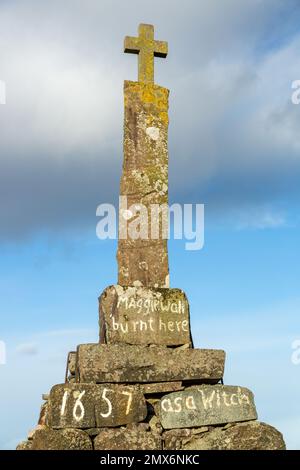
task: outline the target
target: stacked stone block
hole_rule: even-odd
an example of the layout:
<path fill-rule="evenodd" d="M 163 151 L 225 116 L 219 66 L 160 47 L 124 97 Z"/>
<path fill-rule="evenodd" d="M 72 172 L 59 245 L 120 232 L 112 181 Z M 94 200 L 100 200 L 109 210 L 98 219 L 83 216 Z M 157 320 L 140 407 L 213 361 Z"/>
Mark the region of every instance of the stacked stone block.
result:
<path fill-rule="evenodd" d="M 106 450 L 253 449 L 285 449 L 281 434 L 272 427 L 258 422 L 253 393 L 244 387 L 223 385 L 225 352 L 221 350 L 199 349 L 193 348 L 190 331 L 189 305 L 185 294 L 179 289 L 132 287 L 123 287 L 116 285 L 106 289 L 99 300 L 101 343 L 79 345 L 76 352 L 68 354 L 66 379 L 65 383 L 54 386 L 45 398 L 38 426 L 29 436 L 28 440 L 20 445 L 20 449 L 46 450 L 53 449 Z"/>

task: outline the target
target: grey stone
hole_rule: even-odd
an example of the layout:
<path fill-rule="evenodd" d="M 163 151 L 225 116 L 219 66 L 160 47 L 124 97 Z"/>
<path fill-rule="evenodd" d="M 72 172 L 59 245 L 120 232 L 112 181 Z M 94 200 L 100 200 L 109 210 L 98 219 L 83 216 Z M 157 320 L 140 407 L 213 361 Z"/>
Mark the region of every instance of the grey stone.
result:
<path fill-rule="evenodd" d="M 160 414 L 160 399 L 155 397 L 151 398 L 147 397 L 148 414 L 149 416 L 156 415 L 158 418 L 160 423 L 161 423 Z"/>
<path fill-rule="evenodd" d="M 194 435 L 195 434 L 203 434 L 201 433 L 207 432 L 209 431 L 209 427 L 207 426 L 202 426 L 204 427 L 196 428 L 193 430 Z"/>
<path fill-rule="evenodd" d="M 126 429 L 132 431 L 132 430 L 136 431 L 140 431 L 145 432 L 150 430 L 150 426 L 148 422 L 142 422 L 138 423 L 133 423 L 127 424 Z"/>
<path fill-rule="evenodd" d="M 36 433 L 37 432 L 42 429 L 44 429 L 47 427 L 43 425 L 38 425 L 28 433 L 28 435 L 27 439 L 29 440 L 33 440 L 34 437 Z"/>
<path fill-rule="evenodd" d="M 81 430 L 75 429 L 71 429 L 55 430 L 49 429 L 44 429 L 37 432 L 36 433 L 32 442 L 32 450 L 93 450 L 92 442 L 88 434 Z"/>
<path fill-rule="evenodd" d="M 150 418 L 149 423 L 150 429 L 155 433 L 162 434 L 163 430 L 162 426 L 161 426 L 159 418 L 155 415 L 154 415 Z"/>
<path fill-rule="evenodd" d="M 224 428 L 217 428 L 200 436 L 192 436 L 190 440 L 178 447 L 183 450 L 285 450 L 285 445 L 282 434 L 273 427 L 264 423 L 253 421 L 251 422 L 243 423 L 239 423 L 226 429 Z"/>
<path fill-rule="evenodd" d="M 140 384 L 140 388 L 142 392 L 146 395 L 154 395 L 182 390 L 184 389 L 184 388 L 181 381 L 179 382 L 166 382 L 156 383 Z"/>
<path fill-rule="evenodd" d="M 189 310 L 189 305 L 186 296 L 182 290 L 178 289 L 133 287 L 124 287 L 117 285 L 109 287 L 104 291 L 99 300 L 100 330 L 101 342 L 108 343 L 148 344 L 154 344 L 172 346 L 191 344 Z"/>
<path fill-rule="evenodd" d="M 62 384 L 53 387 L 50 394 L 49 405 L 49 415 L 48 420 L 51 427 L 56 429 L 63 428 L 76 428 L 81 429 L 99 427 L 113 427 L 127 424 L 133 422 L 143 421 L 147 413 L 147 406 L 143 395 L 138 386 L 127 386 L 112 384 L 94 385 L 96 384 Z"/>
<path fill-rule="evenodd" d="M 38 425 L 43 425 L 43 426 L 48 424 L 48 401 L 42 404 L 44 405 L 41 406 L 39 418 L 38 423 Z"/>
<path fill-rule="evenodd" d="M 181 381 L 185 380 L 192 381 L 216 382 L 223 378 L 225 357 L 225 352 L 221 350 L 191 349 L 180 351 L 157 346 L 152 347 L 121 344 L 107 345 L 93 344 L 78 345 L 78 356 L 77 361 L 78 365 L 76 378 L 77 382 L 92 382 L 96 383 L 111 382 L 118 382 L 145 383 L 154 382 Z"/>
<path fill-rule="evenodd" d="M 104 428 L 92 428 L 88 429 L 85 429 L 85 431 L 90 437 L 94 437 L 98 435 L 101 431 Z"/>
<path fill-rule="evenodd" d="M 68 356 L 68 368 L 69 372 L 71 375 L 75 375 L 76 365 L 76 352 L 70 352 Z"/>
<path fill-rule="evenodd" d="M 191 344 L 190 343 L 186 343 L 180 346 L 176 347 L 177 350 L 183 350 L 187 349 L 191 347 Z"/>
<path fill-rule="evenodd" d="M 164 449 L 169 450 L 178 450 L 182 449 L 182 442 L 187 439 L 191 439 L 193 435 L 193 429 L 172 429 L 172 430 L 164 432 L 162 437 L 163 439 L 163 445 Z"/>
<path fill-rule="evenodd" d="M 26 440 L 28 441 L 22 441 L 21 444 L 20 442 L 16 448 L 17 451 L 32 450 L 32 441 Z"/>
<path fill-rule="evenodd" d="M 124 124 L 124 155 L 123 170 L 120 187 L 120 195 L 127 198 L 126 208 L 121 202 L 119 218 L 118 267 L 118 284 L 125 286 L 133 286 L 137 282 L 144 286 L 153 287 L 169 287 L 169 273 L 167 243 L 167 234 L 163 235 L 162 227 L 168 228 L 168 214 L 166 210 L 157 215 L 151 213 L 151 205 L 168 206 L 168 150 L 167 146 L 168 134 L 168 102 L 169 90 L 153 84 L 125 81 L 124 86 L 125 111 Z M 144 214 L 140 209 L 141 203 L 147 212 L 146 216 L 152 221 L 147 224 L 140 221 Z M 158 228 L 157 235 L 150 230 L 154 225 L 153 220 Z M 139 238 L 131 236 L 134 226 Z M 132 208 L 130 217 L 129 208 Z"/>
<path fill-rule="evenodd" d="M 97 450 L 162 450 L 162 442 L 159 435 L 150 431 L 142 431 L 138 429 L 132 429 L 120 428 L 118 429 L 103 429 L 94 440 L 94 449 Z"/>
<path fill-rule="evenodd" d="M 182 391 L 171 393 L 162 398 L 160 404 L 160 417 L 162 425 L 165 429 L 180 428 L 185 428 L 209 425 L 223 424 L 233 422 L 239 422 L 251 420 L 255 420 L 257 416 L 253 395 L 251 391 L 245 388 L 233 386 L 215 385 L 202 385 L 195 387 L 190 387 Z"/>

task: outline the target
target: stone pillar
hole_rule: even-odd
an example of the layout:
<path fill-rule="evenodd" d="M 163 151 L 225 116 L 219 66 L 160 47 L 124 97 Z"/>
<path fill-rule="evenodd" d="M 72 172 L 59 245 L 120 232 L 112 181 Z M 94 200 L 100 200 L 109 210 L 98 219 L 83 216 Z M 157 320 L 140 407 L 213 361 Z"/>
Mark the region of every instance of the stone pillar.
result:
<path fill-rule="evenodd" d="M 148 287 L 169 287 L 169 277 L 168 256 L 166 235 L 168 224 L 167 206 L 168 202 L 168 102 L 169 90 L 151 83 L 125 81 L 124 86 L 125 113 L 124 120 L 124 159 L 120 190 L 123 202 L 120 207 L 119 217 L 118 272 L 118 284 L 125 286 L 140 285 Z M 148 227 L 139 223 L 145 214 L 144 210 L 139 210 L 141 204 L 147 209 L 148 219 Z M 141 237 L 133 240 L 129 235 L 134 226 Z M 165 207 L 159 213 L 153 204 Z M 134 204 L 135 211 L 128 210 Z M 153 227 L 156 221 L 157 232 Z M 161 232 L 164 226 L 165 235 Z M 127 204 L 124 204 L 125 195 Z"/>

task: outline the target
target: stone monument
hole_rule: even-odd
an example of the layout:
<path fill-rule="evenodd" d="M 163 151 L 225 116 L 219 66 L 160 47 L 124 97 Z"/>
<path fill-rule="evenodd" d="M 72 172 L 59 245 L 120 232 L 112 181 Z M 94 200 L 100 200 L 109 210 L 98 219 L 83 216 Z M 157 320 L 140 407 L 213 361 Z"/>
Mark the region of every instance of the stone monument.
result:
<path fill-rule="evenodd" d="M 168 52 L 167 42 L 155 41 L 153 25 L 140 24 L 138 37 L 126 37 L 124 51 L 138 54 L 138 82 L 125 81 L 124 88 L 125 111 L 124 124 L 124 158 L 121 182 L 121 199 L 126 198 L 126 207 L 121 205 L 119 213 L 118 284 L 106 288 L 99 299 L 100 342 L 96 344 L 83 344 L 68 355 L 65 382 L 54 386 L 48 395 L 44 395 L 38 425 L 18 447 L 19 450 L 54 450 L 58 449 L 97 450 L 139 450 L 284 449 L 285 445 L 281 434 L 274 428 L 257 420 L 257 413 L 252 392 L 242 386 L 223 385 L 225 352 L 221 350 L 195 349 L 192 342 L 188 299 L 182 290 L 169 287 L 169 275 L 167 241 L 162 227 L 167 223 L 167 212 L 163 210 L 154 214 L 158 229 L 155 237 L 135 238 L 127 237 L 125 220 L 134 219 L 141 205 L 151 211 L 153 207 L 168 205 L 168 90 L 154 83 L 154 57 L 166 57 Z"/>

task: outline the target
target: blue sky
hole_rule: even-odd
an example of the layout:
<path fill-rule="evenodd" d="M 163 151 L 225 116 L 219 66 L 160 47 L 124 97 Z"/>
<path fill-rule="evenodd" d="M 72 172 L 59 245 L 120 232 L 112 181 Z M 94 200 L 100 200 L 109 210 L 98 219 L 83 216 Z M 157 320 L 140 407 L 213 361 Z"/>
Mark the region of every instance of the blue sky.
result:
<path fill-rule="evenodd" d="M 87 1 L 48 2 L 0 0 L 0 79 L 6 82 L 7 105 L 0 105 L 0 218 L 0 339 L 7 344 L 7 364 L 0 367 L 0 449 L 13 448 L 36 424 L 42 393 L 47 393 L 52 385 L 63 381 L 67 352 L 83 342 L 98 341 L 97 298 L 105 287 L 117 281 L 116 242 L 97 240 L 95 232 L 97 221 L 95 214 L 98 203 L 117 201 L 122 158 L 122 80 L 136 78 L 136 58 L 122 54 L 123 36 L 135 35 L 139 22 L 155 23 L 157 39 L 169 40 L 170 57 L 156 62 L 156 82 L 170 88 L 170 202 L 205 204 L 205 247 L 199 252 L 187 252 L 182 241 L 170 241 L 171 286 L 184 289 L 190 301 L 194 341 L 197 346 L 223 348 L 227 353 L 225 380 L 227 384 L 247 386 L 254 392 L 260 420 L 276 426 L 283 433 L 289 448 L 300 448 L 300 406 L 297 398 L 300 385 L 300 366 L 292 363 L 292 342 L 300 337 L 299 311 L 300 237 L 299 211 L 300 151 L 299 129 L 300 107 L 291 103 L 291 83 L 300 77 L 300 4 L 292 0 L 238 1 L 186 1 L 184 12 L 180 1 L 149 2 Z"/>

